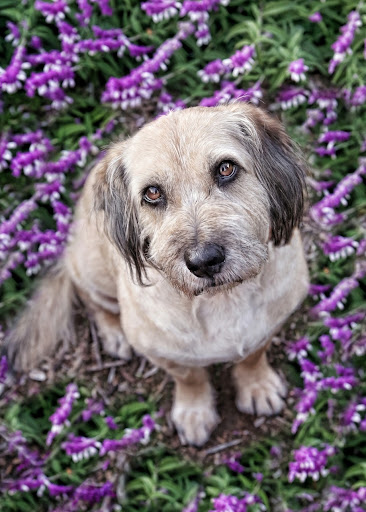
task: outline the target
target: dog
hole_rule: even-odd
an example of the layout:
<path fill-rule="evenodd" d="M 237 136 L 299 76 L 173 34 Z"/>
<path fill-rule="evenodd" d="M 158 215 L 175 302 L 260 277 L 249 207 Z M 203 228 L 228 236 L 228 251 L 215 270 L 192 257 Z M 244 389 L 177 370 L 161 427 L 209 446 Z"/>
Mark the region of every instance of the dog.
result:
<path fill-rule="evenodd" d="M 278 414 L 284 406 L 286 385 L 268 363 L 266 353 L 272 337 L 304 299 L 308 289 L 308 274 L 299 228 L 304 209 L 306 166 L 278 120 L 251 104 L 238 102 L 214 107 L 195 107 L 169 113 L 145 125 L 130 139 L 113 144 L 89 175 L 76 209 L 72 235 L 61 259 L 45 277 L 6 341 L 6 352 L 15 370 L 24 371 L 34 366 L 44 355 L 52 352 L 60 339 L 70 336 L 72 328 L 72 307 L 75 296 L 80 297 L 93 316 L 106 352 L 128 360 L 133 349 L 170 374 L 176 383 L 171 417 L 183 442 L 199 446 L 204 444 L 219 421 L 206 367 L 218 362 L 232 362 L 237 408 L 244 413 L 266 415 Z"/>

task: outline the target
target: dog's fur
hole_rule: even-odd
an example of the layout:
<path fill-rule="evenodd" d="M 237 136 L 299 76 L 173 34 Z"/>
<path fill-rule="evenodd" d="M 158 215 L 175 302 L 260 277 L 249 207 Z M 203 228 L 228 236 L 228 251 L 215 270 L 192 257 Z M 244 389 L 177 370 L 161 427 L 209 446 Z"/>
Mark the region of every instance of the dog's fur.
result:
<path fill-rule="evenodd" d="M 89 176 L 77 208 L 72 237 L 62 259 L 44 280 L 7 340 L 7 352 L 16 370 L 28 369 L 53 350 L 60 338 L 69 335 L 72 298 L 78 294 L 93 313 L 105 350 L 123 358 L 130 356 L 130 346 L 170 373 L 176 384 L 172 418 L 183 440 L 199 446 L 205 442 L 218 421 L 212 390 L 205 367 L 216 362 L 233 361 L 238 409 L 247 413 L 272 414 L 282 410 L 286 387 L 268 363 L 265 352 L 272 336 L 302 301 L 307 292 L 308 276 L 298 226 L 302 216 L 304 201 L 304 165 L 280 124 L 263 111 L 244 102 L 212 108 L 196 107 L 164 116 L 145 126 L 128 141 L 114 144 Z M 218 266 L 212 276 L 198 277 L 187 268 L 186 253 L 195 254 L 210 244 L 220 245 L 225 255 L 225 261 Z M 228 160 L 237 163 L 237 175 L 220 186 L 219 164 Z M 145 202 L 144 193 L 149 186 L 158 187 L 164 197 L 156 206 Z"/>

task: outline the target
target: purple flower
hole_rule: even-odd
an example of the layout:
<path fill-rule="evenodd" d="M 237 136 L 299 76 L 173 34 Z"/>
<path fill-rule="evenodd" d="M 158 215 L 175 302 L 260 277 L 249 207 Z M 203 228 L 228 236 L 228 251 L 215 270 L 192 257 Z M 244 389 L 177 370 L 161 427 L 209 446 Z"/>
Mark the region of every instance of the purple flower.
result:
<path fill-rule="evenodd" d="M 345 217 L 341 214 L 336 214 L 334 209 L 340 205 L 346 206 L 348 203 L 349 194 L 356 186 L 362 182 L 362 175 L 366 174 L 366 159 L 362 158 L 360 160 L 360 165 L 356 171 L 345 176 L 338 184 L 333 193 L 330 194 L 325 197 L 319 202 L 313 205 L 310 210 L 311 217 L 318 223 L 327 226 L 341 222 Z"/>
<path fill-rule="evenodd" d="M 312 22 L 317 23 L 319 23 L 321 20 L 322 22 L 322 16 L 320 12 L 316 12 L 314 13 L 307 18 Z"/>
<path fill-rule="evenodd" d="M 240 464 L 239 459 L 241 458 L 241 454 L 242 453 L 238 452 L 225 459 L 222 462 L 234 472 L 239 473 L 243 473 L 244 471 L 244 467 Z"/>
<path fill-rule="evenodd" d="M 186 107 L 186 103 L 182 100 L 178 99 L 177 101 L 174 101 L 171 95 L 166 92 L 162 92 L 159 98 L 158 103 L 158 108 L 161 112 L 162 114 L 166 114 L 172 111 L 184 109 Z"/>
<path fill-rule="evenodd" d="M 221 59 L 216 59 L 216 60 L 209 62 L 202 70 L 198 71 L 198 75 L 204 83 L 212 82 L 217 83 L 220 81 L 222 74 L 226 72 L 226 68 Z"/>
<path fill-rule="evenodd" d="M 70 415 L 74 401 L 80 397 L 76 384 L 70 383 L 66 388 L 66 392 L 65 396 L 58 400 L 60 406 L 49 418 L 52 424 L 52 428 L 47 435 L 46 445 L 49 446 L 51 445 L 54 439 L 63 429 L 65 425 L 67 425 L 69 415 Z"/>
<path fill-rule="evenodd" d="M 328 255 L 330 260 L 333 261 L 337 260 L 340 258 L 346 258 L 354 253 L 358 246 L 358 242 L 349 237 L 335 236 L 329 236 L 325 243 L 322 244 L 324 254 Z"/>
<path fill-rule="evenodd" d="M 309 294 L 314 298 L 318 298 L 320 297 L 321 299 L 325 298 L 325 293 L 329 291 L 330 291 L 331 287 L 330 285 L 310 284 L 309 289 Z"/>
<path fill-rule="evenodd" d="M 357 431 L 363 419 L 361 415 L 366 409 L 365 403 L 357 403 L 355 400 L 348 404 L 348 405 L 344 411 L 341 416 L 341 423 L 344 428 L 348 431 Z M 365 399 L 362 400 L 365 402 Z"/>
<path fill-rule="evenodd" d="M 141 3 L 141 8 L 145 11 L 148 16 L 152 17 L 153 21 L 156 23 L 165 19 L 166 20 L 178 14 L 181 7 L 181 3 L 174 0 L 152 0 Z"/>
<path fill-rule="evenodd" d="M 6 37 L 5 35 L 5 41 L 10 42 L 11 42 L 13 46 L 17 46 L 20 42 L 21 36 L 18 26 L 11 22 L 7 22 L 6 25 L 10 32 Z"/>
<path fill-rule="evenodd" d="M 79 22 L 80 25 L 84 27 L 90 22 L 91 17 L 93 13 L 93 8 L 91 4 L 90 4 L 88 0 L 77 0 L 77 2 L 79 9 L 80 13 L 76 14 L 76 18 Z"/>
<path fill-rule="evenodd" d="M 302 81 L 306 79 L 305 73 L 310 68 L 304 64 L 304 60 L 305 59 L 301 58 L 290 63 L 288 69 L 291 75 L 291 79 L 296 82 Z"/>
<path fill-rule="evenodd" d="M 349 132 L 341 131 L 327 131 L 320 136 L 318 140 L 319 143 L 327 143 L 327 148 L 320 147 L 314 149 L 320 156 L 335 156 L 336 152 L 335 142 L 342 142 L 348 140 L 350 136 Z"/>
<path fill-rule="evenodd" d="M 196 38 L 197 46 L 200 47 L 204 45 L 207 45 L 211 40 L 211 34 L 205 17 L 203 17 L 199 22 L 197 28 L 197 29 L 194 34 Z"/>
<path fill-rule="evenodd" d="M 58 485 L 50 482 L 47 484 L 47 488 L 49 492 L 50 496 L 63 496 L 68 495 L 74 491 L 74 487 L 71 485 L 66 486 L 64 485 Z"/>
<path fill-rule="evenodd" d="M 262 482 L 263 480 L 263 473 L 257 472 L 252 474 L 253 478 L 259 482 Z"/>
<path fill-rule="evenodd" d="M 321 143 L 325 142 L 329 144 L 333 144 L 336 142 L 342 142 L 348 140 L 350 136 L 350 133 L 345 131 L 329 131 L 324 133 L 319 137 L 318 142 Z"/>
<path fill-rule="evenodd" d="M 123 438 L 118 440 L 110 439 L 106 439 L 104 440 L 100 449 L 100 455 L 102 456 L 107 453 L 111 451 L 115 451 L 123 449 L 129 446 L 140 442 L 144 444 L 148 442 L 151 433 L 155 428 L 155 422 L 149 415 L 145 415 L 143 419 L 143 426 L 138 429 L 126 429 L 125 434 Z"/>
<path fill-rule="evenodd" d="M 323 351 L 318 351 L 318 356 L 319 356 L 323 364 L 328 364 L 331 360 L 335 351 L 335 346 L 328 335 L 323 335 L 319 338 Z"/>
<path fill-rule="evenodd" d="M 113 11 L 109 4 L 109 0 L 93 0 L 99 7 L 102 14 L 102 15 L 107 16 L 111 16 L 113 15 Z"/>
<path fill-rule="evenodd" d="M 80 500 L 92 504 L 100 502 L 104 497 L 109 496 L 114 497 L 115 493 L 113 489 L 113 485 L 111 482 L 107 482 L 101 486 L 97 486 L 84 483 L 79 486 L 75 491 L 74 495 L 74 499 L 78 501 Z"/>
<path fill-rule="evenodd" d="M 244 491 L 244 496 L 241 498 L 236 497 L 236 496 L 221 494 L 217 498 L 213 498 L 212 501 L 214 506 L 215 507 L 208 512 L 249 512 L 248 506 L 255 504 L 261 504 L 262 510 L 266 510 L 262 502 L 258 496 L 245 492 Z"/>
<path fill-rule="evenodd" d="M 294 342 L 293 342 L 287 346 L 287 353 L 290 360 L 298 359 L 299 360 L 308 356 L 308 351 L 311 347 L 310 340 L 305 336 Z"/>
<path fill-rule="evenodd" d="M 366 86 L 364 85 L 356 88 L 352 98 L 350 100 L 350 104 L 354 107 L 360 106 L 364 104 L 366 101 Z"/>
<path fill-rule="evenodd" d="M 178 32 L 176 36 L 165 41 L 156 51 L 152 58 L 145 61 L 139 66 L 131 71 L 130 75 L 120 78 L 110 78 L 106 84 L 106 88 L 102 96 L 102 102 L 110 102 L 114 108 L 120 108 L 124 110 L 140 106 L 143 100 L 150 99 L 154 91 L 161 89 L 163 85 L 163 80 L 155 78 L 155 73 L 161 70 L 165 71 L 167 68 L 167 64 L 174 52 L 182 46 L 181 40 L 185 39 L 195 28 L 189 24 L 181 24 Z"/>
<path fill-rule="evenodd" d="M 108 416 L 105 418 L 105 422 L 109 429 L 113 430 L 117 430 L 118 428 L 118 426 L 115 421 L 113 417 L 112 416 Z"/>
<path fill-rule="evenodd" d="M 31 39 L 30 43 L 31 47 L 35 49 L 36 50 L 40 50 L 42 47 L 42 42 L 40 38 L 41 37 L 36 36 L 32 36 Z"/>
<path fill-rule="evenodd" d="M 23 436 L 21 431 L 8 432 L 5 426 L 0 425 L 0 435 L 6 442 L 5 454 L 12 454 L 16 453 L 18 461 L 17 464 L 17 472 L 27 469 L 38 468 L 44 464 L 44 460 L 37 450 L 32 450 L 28 447 L 26 439 Z"/>
<path fill-rule="evenodd" d="M 324 512 L 332 511 L 343 512 L 362 512 L 365 510 L 364 506 L 366 498 L 366 487 L 359 487 L 357 490 L 340 488 L 341 487 L 331 486 L 325 494 L 326 500 L 323 506 Z"/>
<path fill-rule="evenodd" d="M 60 445 L 65 451 L 67 455 L 71 456 L 74 462 L 77 462 L 83 459 L 86 459 L 96 454 L 101 447 L 101 443 L 95 439 L 78 436 L 73 435 L 75 434 L 70 434 L 65 442 Z"/>
<path fill-rule="evenodd" d="M 329 471 L 326 467 L 329 457 L 335 454 L 335 448 L 327 445 L 322 451 L 314 447 L 303 446 L 294 451 L 294 462 L 289 462 L 289 470 L 288 479 L 290 483 L 297 479 L 298 479 L 303 483 L 308 477 L 315 481 L 319 480 L 320 476 L 326 477 Z"/>
<path fill-rule="evenodd" d="M 294 434 L 296 433 L 300 425 L 304 423 L 310 414 L 315 414 L 314 405 L 318 396 L 317 383 L 307 382 L 305 388 L 301 393 L 300 398 L 295 407 L 296 412 L 297 410 L 297 415 L 290 431 Z"/>
<path fill-rule="evenodd" d="M 327 316 L 327 314 L 336 309 L 344 310 L 344 303 L 346 300 L 348 295 L 353 289 L 358 287 L 358 282 L 355 278 L 351 277 L 342 280 L 333 290 L 329 298 L 325 298 L 322 300 L 311 310 L 313 314 Z"/>
<path fill-rule="evenodd" d="M 40 0 L 36 0 L 34 5 L 35 9 L 40 11 L 45 17 L 47 23 L 53 22 L 53 21 L 57 22 L 62 20 L 65 18 L 65 14 L 70 10 L 65 0 L 55 0 L 51 3 L 42 1 Z"/>
<path fill-rule="evenodd" d="M 341 27 L 342 34 L 337 39 L 331 46 L 335 53 L 332 58 L 329 65 L 328 71 L 331 75 L 337 66 L 343 61 L 346 55 L 352 53 L 351 47 L 355 34 L 358 29 L 362 24 L 361 17 L 357 11 L 351 11 L 348 16 L 348 20 L 347 24 Z"/>
<path fill-rule="evenodd" d="M 241 74 L 252 69 L 254 62 L 253 57 L 255 54 L 255 50 L 254 46 L 250 45 L 251 46 L 245 46 L 240 50 L 236 51 L 234 55 L 228 59 L 223 60 L 223 64 L 228 71 L 231 72 L 234 77 L 236 77 Z"/>
<path fill-rule="evenodd" d="M 104 413 L 104 406 L 103 402 L 94 400 L 89 398 L 86 400 L 87 406 L 87 408 L 82 411 L 81 415 L 84 422 L 89 421 L 92 416 L 95 415 L 103 415 Z"/>
<path fill-rule="evenodd" d="M 233 99 L 236 99 L 240 101 L 250 101 L 253 103 L 257 104 L 259 99 L 262 95 L 259 82 L 258 82 L 252 87 L 246 90 L 241 89 L 237 89 L 233 82 L 229 82 L 223 81 L 221 85 L 221 91 L 215 91 L 214 96 L 209 98 L 205 98 L 201 100 L 200 105 L 208 107 L 215 106 L 220 104 L 224 104 L 228 102 Z"/>
<path fill-rule="evenodd" d="M 327 377 L 321 380 L 319 384 L 321 389 L 329 389 L 334 393 L 340 390 L 350 390 L 358 384 L 358 380 L 355 376 L 352 368 L 347 368 L 340 365 L 335 365 L 336 371 L 339 376 Z"/>
<path fill-rule="evenodd" d="M 283 110 L 286 110 L 295 107 L 297 107 L 303 103 L 306 102 L 308 93 L 305 89 L 297 87 L 288 87 L 279 92 L 279 93 L 276 99 L 277 102 Z"/>
<path fill-rule="evenodd" d="M 18 46 L 13 55 L 9 66 L 5 69 L 0 68 L 0 89 L 5 92 L 12 94 L 14 93 L 23 86 L 22 82 L 26 79 L 26 74 L 24 69 L 30 66 L 24 62 L 26 53 L 26 49 L 22 46 Z"/>

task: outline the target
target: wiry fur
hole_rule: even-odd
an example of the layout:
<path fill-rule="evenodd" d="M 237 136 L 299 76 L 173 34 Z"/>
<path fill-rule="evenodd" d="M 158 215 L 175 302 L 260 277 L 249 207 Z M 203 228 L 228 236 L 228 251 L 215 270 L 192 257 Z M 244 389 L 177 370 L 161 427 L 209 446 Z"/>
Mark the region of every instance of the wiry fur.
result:
<path fill-rule="evenodd" d="M 73 334 L 72 309 L 75 298 L 75 289 L 62 259 L 56 266 L 49 271 L 46 278 L 42 280 L 36 292 L 19 318 L 14 328 L 6 339 L 6 346 L 9 362 L 14 369 L 18 371 L 35 366 L 43 357 L 53 352 L 60 340 L 70 340 Z"/>
<path fill-rule="evenodd" d="M 129 357 L 129 345 L 169 372 L 175 378 L 176 390 L 172 416 L 182 439 L 193 444 L 204 443 L 218 420 L 207 372 L 201 367 L 220 361 L 236 361 L 235 380 L 237 391 L 237 405 L 240 410 L 266 414 L 279 412 L 283 405 L 284 385 L 267 363 L 265 351 L 270 339 L 306 295 L 308 279 L 301 241 L 297 228 L 304 208 L 304 165 L 279 122 L 251 105 L 239 103 L 210 109 L 198 107 L 170 114 L 145 126 L 129 140 L 112 146 L 104 159 L 91 173 L 77 207 L 73 235 L 60 264 L 63 280 L 57 281 L 50 275 L 8 338 L 7 348 L 16 369 L 28 369 L 43 354 L 52 350 L 60 337 L 69 327 L 71 292 L 73 287 L 93 314 L 106 350 L 121 357 Z M 207 246 L 220 246 L 224 256 L 218 271 L 200 278 L 188 269 L 185 255 Z M 217 173 L 220 162 L 234 160 L 239 170 L 233 180 L 223 185 Z M 161 203 L 153 206 L 143 199 L 145 189 L 157 186 L 162 194 Z"/>

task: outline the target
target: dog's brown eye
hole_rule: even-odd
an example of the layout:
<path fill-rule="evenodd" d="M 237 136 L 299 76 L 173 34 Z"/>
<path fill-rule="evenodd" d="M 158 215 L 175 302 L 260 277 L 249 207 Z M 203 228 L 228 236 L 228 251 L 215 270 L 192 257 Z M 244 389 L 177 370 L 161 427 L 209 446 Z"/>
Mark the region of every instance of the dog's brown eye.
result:
<path fill-rule="evenodd" d="M 221 163 L 219 167 L 219 174 L 224 177 L 228 177 L 231 176 L 236 173 L 237 167 L 236 165 L 229 161 L 225 161 Z"/>
<path fill-rule="evenodd" d="M 149 186 L 145 191 L 144 195 L 144 199 L 148 202 L 154 203 L 155 202 L 159 200 L 162 196 L 160 191 L 157 187 L 153 186 Z"/>

